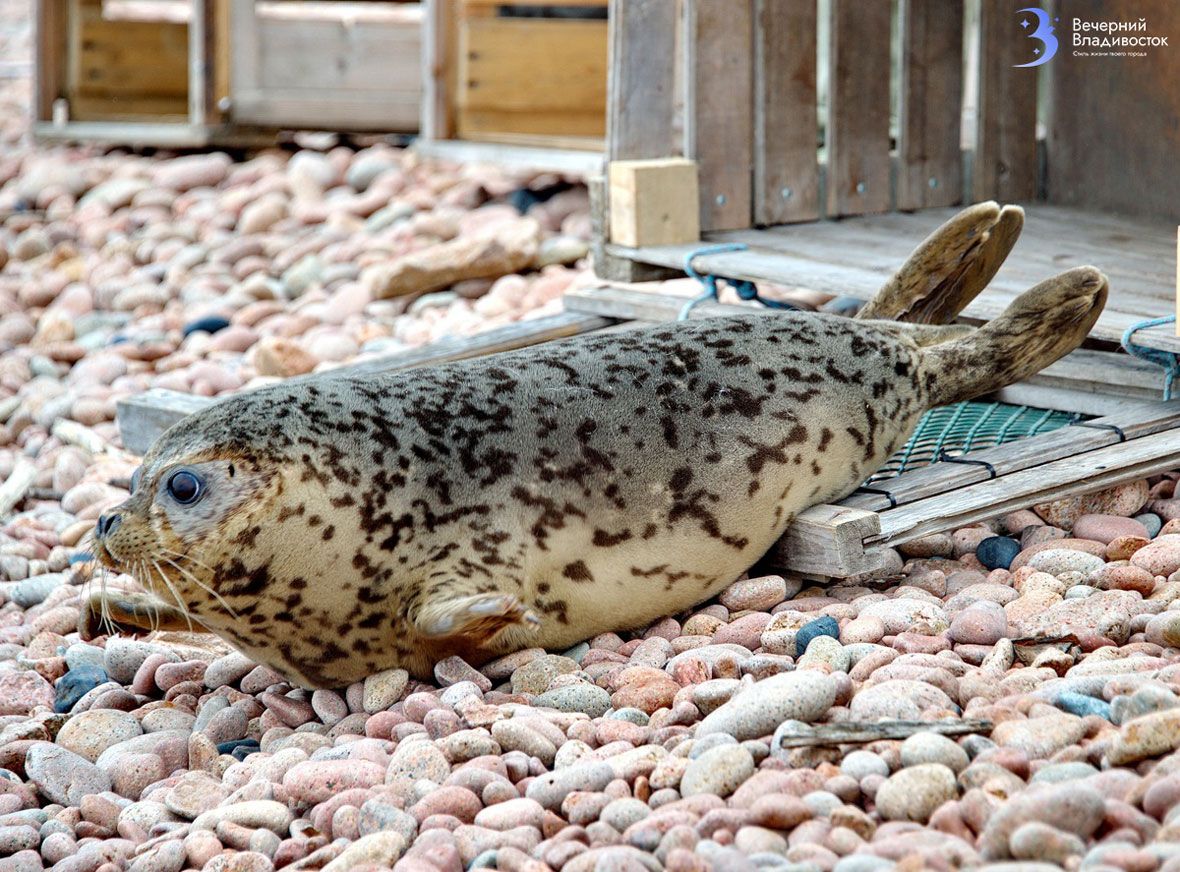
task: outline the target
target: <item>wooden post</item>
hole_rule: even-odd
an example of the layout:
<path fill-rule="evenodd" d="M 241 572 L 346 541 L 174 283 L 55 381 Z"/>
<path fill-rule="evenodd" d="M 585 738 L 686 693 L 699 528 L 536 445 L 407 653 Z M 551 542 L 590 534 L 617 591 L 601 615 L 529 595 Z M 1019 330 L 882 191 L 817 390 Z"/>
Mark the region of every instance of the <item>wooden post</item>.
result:
<path fill-rule="evenodd" d="M 63 0 L 37 0 L 35 14 L 34 69 L 34 94 L 32 111 L 36 121 L 51 121 L 53 117 L 53 106 L 55 101 L 66 96 L 66 52 L 69 8 Z"/>
<path fill-rule="evenodd" d="M 607 157 L 609 161 L 673 157 L 684 154 L 675 134 L 675 105 L 678 3 L 674 0 L 610 0 L 608 15 Z M 606 245 L 610 240 L 608 189 L 606 179 L 601 177 L 590 181 L 592 221 L 594 233 L 593 260 L 596 274 L 603 279 L 625 282 L 657 280 L 673 276 L 678 273 L 607 254 Z"/>
<path fill-rule="evenodd" d="M 451 78 L 453 68 L 455 4 L 454 0 L 423 0 L 422 51 L 422 94 L 420 136 L 427 140 L 447 140 L 453 137 L 453 119 L 450 108 L 451 97 L 453 90 Z"/>

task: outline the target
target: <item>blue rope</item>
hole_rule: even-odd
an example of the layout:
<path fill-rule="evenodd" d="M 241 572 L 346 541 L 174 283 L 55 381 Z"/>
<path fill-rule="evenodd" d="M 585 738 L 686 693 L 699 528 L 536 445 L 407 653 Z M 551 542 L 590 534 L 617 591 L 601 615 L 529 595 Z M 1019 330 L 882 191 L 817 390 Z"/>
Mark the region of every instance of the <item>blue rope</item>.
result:
<path fill-rule="evenodd" d="M 1176 323 L 1176 315 L 1145 320 L 1128 328 L 1122 336 L 1122 346 L 1130 354 L 1164 368 L 1165 372 L 1163 399 L 1167 401 L 1172 399 L 1174 383 L 1180 371 L 1180 355 L 1170 352 L 1138 345 L 1132 342 L 1133 335 L 1140 330 Z"/>
<path fill-rule="evenodd" d="M 725 281 L 734 289 L 738 297 L 744 301 L 755 301 L 769 308 L 789 310 L 795 310 L 799 308 L 789 303 L 770 299 L 760 296 L 753 282 L 699 273 L 692 265 L 693 260 L 699 256 L 741 251 L 747 250 L 748 246 L 740 243 L 732 243 L 700 247 L 689 253 L 685 259 L 685 272 L 700 283 L 705 289 L 704 293 L 688 302 L 682 307 L 677 320 L 686 320 L 694 307 L 703 302 L 718 300 L 718 281 Z"/>

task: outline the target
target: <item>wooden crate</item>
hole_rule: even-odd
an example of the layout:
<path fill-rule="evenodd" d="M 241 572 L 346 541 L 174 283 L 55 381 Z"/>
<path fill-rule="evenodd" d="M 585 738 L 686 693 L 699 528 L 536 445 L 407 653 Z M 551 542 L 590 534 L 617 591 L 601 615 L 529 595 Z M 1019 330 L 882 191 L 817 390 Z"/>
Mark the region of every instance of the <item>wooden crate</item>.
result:
<path fill-rule="evenodd" d="M 215 109 L 216 94 L 212 70 L 206 70 L 207 38 L 214 30 L 217 9 L 226 0 L 195 0 L 191 3 L 159 2 L 148 7 L 133 0 L 36 0 L 34 134 L 40 139 L 94 140 L 170 146 L 202 146 L 210 141 L 208 124 Z"/>
<path fill-rule="evenodd" d="M 682 8 L 657 0 L 611 0 L 608 160 L 690 158 L 698 164 L 701 243 L 740 242 L 748 250 L 698 259 L 697 268 L 726 276 L 806 287 L 867 298 L 923 234 L 960 203 L 990 199 L 1026 204 L 1026 231 L 996 282 L 967 309 L 968 317 L 990 318 L 1022 289 L 1067 267 L 1094 263 L 1113 279 L 1107 308 L 1091 335 L 1097 340 L 1116 343 L 1130 325 L 1174 313 L 1176 289 L 1176 203 L 1180 198 L 1180 176 L 1171 170 L 1180 144 L 1175 118 L 1180 105 L 1180 55 L 1160 46 L 1147 58 L 1079 57 L 1071 44 L 1071 19 L 1146 21 L 1156 37 L 1180 32 L 1180 4 L 1164 0 L 1069 0 L 1057 22 L 1060 50 L 1044 67 L 1024 67 L 1037 44 L 1020 25 L 1030 17 L 1024 0 L 982 0 L 974 21 L 959 0 L 714 0 L 683 0 Z M 607 191 L 596 185 L 597 265 L 602 277 L 628 281 L 671 275 L 695 246 L 625 246 L 610 238 Z M 1138 344 L 1180 352 L 1174 328 L 1161 327 L 1137 333 Z M 890 79 L 900 83 L 898 118 L 890 118 Z M 824 65 L 827 101 L 817 99 L 817 60 Z M 891 28 L 900 34 L 899 52 L 889 55 Z M 1051 89 L 1038 98 L 1040 70 Z M 1044 111 L 1038 140 L 1038 102 Z"/>
<path fill-rule="evenodd" d="M 606 126 L 608 43 L 607 0 L 530 0 L 509 4 L 493 0 L 427 0 L 424 31 L 424 90 L 421 148 L 446 155 L 454 142 L 500 145 L 482 151 L 492 159 L 561 164 L 529 149 L 602 153 Z M 520 15 L 522 10 L 540 14 L 577 10 L 602 18 L 538 17 Z"/>
<path fill-rule="evenodd" d="M 410 133 L 417 129 L 421 99 L 420 4 L 377 0 L 341 3 L 317 0 L 36 0 L 36 83 L 34 134 L 44 140 L 84 140 L 170 147 L 202 147 L 212 145 L 259 145 L 273 143 L 281 130 L 303 129 Z"/>

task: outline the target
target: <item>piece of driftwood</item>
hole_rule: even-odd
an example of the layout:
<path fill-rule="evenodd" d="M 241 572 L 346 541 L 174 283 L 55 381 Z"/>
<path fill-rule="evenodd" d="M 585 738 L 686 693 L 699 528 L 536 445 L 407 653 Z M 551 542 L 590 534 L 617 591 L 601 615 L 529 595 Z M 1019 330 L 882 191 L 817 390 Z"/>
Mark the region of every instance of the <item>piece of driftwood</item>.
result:
<path fill-rule="evenodd" d="M 365 269 L 361 279 L 370 285 L 373 297 L 378 299 L 438 291 L 465 280 L 495 278 L 518 272 L 534 265 L 540 241 L 540 228 L 534 219 L 526 218 L 497 228 L 492 232 L 456 239 L 430 246 L 403 256 L 387 264 L 378 264 Z"/>
<path fill-rule="evenodd" d="M 19 457 L 12 471 L 0 487 L 0 519 L 6 517 L 25 497 L 36 477 L 37 472 L 35 464 L 29 458 Z"/>
<path fill-rule="evenodd" d="M 613 321 L 596 316 L 577 313 L 565 313 L 558 315 L 520 322 L 471 336 L 451 337 L 422 347 L 377 357 L 324 372 L 297 377 L 299 381 L 372 375 L 384 372 L 449 362 L 506 351 L 602 329 L 612 325 Z M 128 451 L 142 455 L 162 432 L 186 416 L 216 403 L 215 399 L 159 389 L 154 389 L 121 401 L 117 405 L 117 420 L 124 445 Z"/>
<path fill-rule="evenodd" d="M 934 733 L 947 736 L 990 733 L 994 724 L 989 720 L 970 719 L 948 719 L 937 721 L 888 720 L 875 722 L 843 722 L 811 725 L 800 723 L 797 728 L 779 733 L 776 737 L 779 748 L 791 748 L 813 746 L 830 746 L 846 744 L 863 744 L 881 740 L 904 739 L 919 733 Z"/>

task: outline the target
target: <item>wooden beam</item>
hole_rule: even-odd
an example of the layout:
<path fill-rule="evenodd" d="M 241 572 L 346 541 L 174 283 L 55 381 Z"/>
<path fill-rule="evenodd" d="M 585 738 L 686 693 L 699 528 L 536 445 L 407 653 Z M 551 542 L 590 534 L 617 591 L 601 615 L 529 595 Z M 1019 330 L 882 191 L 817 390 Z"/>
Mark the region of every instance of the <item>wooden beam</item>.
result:
<path fill-rule="evenodd" d="M 698 207 L 699 200 L 696 162 L 682 158 L 611 161 L 608 167 L 610 218 L 610 241 L 629 246 L 698 243 L 700 236 Z"/>
<path fill-rule="evenodd" d="M 880 570 L 886 565 L 884 555 L 879 551 L 865 551 L 864 542 L 880 533 L 880 517 L 877 513 L 836 505 L 817 505 L 800 514 L 765 557 L 771 565 L 788 567 L 790 571 L 802 574 L 847 577 Z"/>
<path fill-rule="evenodd" d="M 881 513 L 881 532 L 869 540 L 870 545 L 893 546 L 937 532 L 958 528 L 1035 504 L 1100 490 L 1160 472 L 1175 469 L 1180 463 L 1180 435 L 1173 429 L 1043 464 L 992 480 L 958 488 L 934 497 Z M 1037 446 L 1027 439 L 1022 443 L 1026 451 L 1035 452 Z"/>
<path fill-rule="evenodd" d="M 67 42 L 68 27 L 67 18 L 68 5 L 60 0 L 36 0 L 35 18 L 33 111 L 35 122 L 50 122 L 53 117 L 53 105 L 56 100 L 66 96 Z"/>
<path fill-rule="evenodd" d="M 288 383 L 311 382 L 342 377 L 370 376 L 392 371 L 439 364 L 514 350 L 532 345 L 578 335 L 613 325 L 612 320 L 579 313 L 564 313 L 556 316 L 520 322 L 472 336 L 450 337 L 425 346 L 354 363 L 323 372 L 292 378 Z M 130 451 L 142 454 L 163 431 L 186 416 L 216 403 L 216 399 L 193 396 L 173 391 L 153 390 L 120 401 L 117 405 L 117 419 L 124 446 Z"/>

